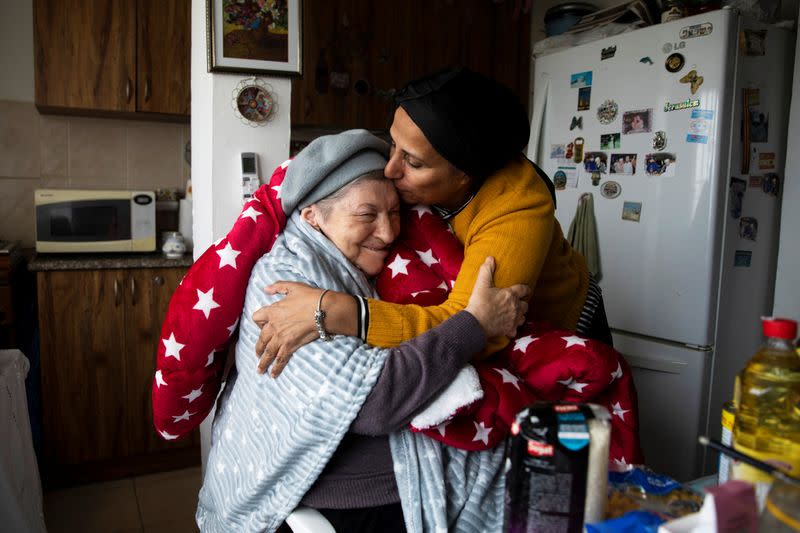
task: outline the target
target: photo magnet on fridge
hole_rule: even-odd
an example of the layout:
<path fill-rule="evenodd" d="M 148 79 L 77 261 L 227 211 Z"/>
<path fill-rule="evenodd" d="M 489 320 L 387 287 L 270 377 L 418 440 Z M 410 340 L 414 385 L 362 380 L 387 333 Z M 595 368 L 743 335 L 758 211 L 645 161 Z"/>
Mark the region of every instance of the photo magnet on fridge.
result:
<path fill-rule="evenodd" d="M 765 56 L 765 42 L 767 31 L 765 30 L 741 30 L 739 37 L 739 41 L 740 49 L 744 55 L 751 56 Z"/>
<path fill-rule="evenodd" d="M 762 191 L 767 194 L 774 197 L 778 196 L 780 187 L 780 182 L 778 174 L 774 173 L 766 173 L 763 177 L 761 183 Z"/>
<path fill-rule="evenodd" d="M 659 152 L 655 153 L 650 153 L 645 156 L 645 173 L 650 176 L 671 177 L 675 175 L 676 158 L 675 154 L 666 152 Z"/>
<path fill-rule="evenodd" d="M 768 142 L 768 130 L 769 116 L 762 111 L 756 106 L 751 106 L 749 110 L 750 128 L 750 142 L 755 143 L 763 143 Z"/>
<path fill-rule="evenodd" d="M 586 172 L 595 173 L 607 173 L 607 154 L 603 152 L 586 152 L 584 159 L 584 168 Z"/>
<path fill-rule="evenodd" d="M 561 159 L 566 157 L 566 144 L 552 144 L 551 147 L 550 159 Z"/>
<path fill-rule="evenodd" d="M 769 152 L 762 152 L 758 154 L 758 168 L 761 170 L 770 170 L 775 169 L 775 161 L 776 157 L 775 153 Z"/>
<path fill-rule="evenodd" d="M 582 111 L 590 109 L 591 101 L 591 87 L 583 87 L 579 89 L 577 110 Z"/>
<path fill-rule="evenodd" d="M 638 222 L 640 221 L 642 202 L 633 202 L 625 201 L 623 205 L 622 218 L 624 220 L 628 220 Z"/>
<path fill-rule="evenodd" d="M 761 189 L 762 185 L 762 176 L 749 176 L 749 187 L 752 188 L 756 188 Z"/>
<path fill-rule="evenodd" d="M 577 88 L 590 87 L 592 84 L 592 71 L 585 71 L 587 72 L 576 73 L 571 75 L 570 80 L 570 88 Z"/>
<path fill-rule="evenodd" d="M 729 212 L 732 218 L 737 219 L 741 218 L 743 197 L 746 188 L 746 182 L 743 180 L 732 176 L 730 184 L 730 199 Z"/>
<path fill-rule="evenodd" d="M 652 109 L 645 109 L 643 110 L 639 110 L 627 111 L 623 113 L 622 126 L 622 134 L 630 134 L 650 132 L 652 123 Z"/>
<path fill-rule="evenodd" d="M 612 133 L 610 134 L 602 134 L 600 137 L 600 146 L 601 150 L 606 150 L 621 149 L 621 137 L 620 133 Z"/>
<path fill-rule="evenodd" d="M 745 239 L 753 241 L 757 241 L 758 222 L 756 218 L 750 217 L 741 217 L 739 224 L 739 237 Z"/>
<path fill-rule="evenodd" d="M 744 250 L 736 250 L 735 252 L 734 267 L 750 267 L 751 265 L 752 251 Z"/>
<path fill-rule="evenodd" d="M 636 170 L 637 154 L 633 153 L 634 154 L 612 154 L 611 157 L 610 172 L 614 174 L 629 175 L 634 175 Z"/>

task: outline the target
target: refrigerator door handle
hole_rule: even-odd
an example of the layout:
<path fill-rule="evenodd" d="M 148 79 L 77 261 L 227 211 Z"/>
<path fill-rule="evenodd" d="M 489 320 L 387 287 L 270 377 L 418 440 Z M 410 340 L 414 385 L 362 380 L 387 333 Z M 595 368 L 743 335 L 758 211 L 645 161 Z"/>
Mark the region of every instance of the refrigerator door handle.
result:
<path fill-rule="evenodd" d="M 538 90 L 533 94 L 534 98 L 529 140 L 527 150 L 527 157 L 534 162 L 538 164 L 540 152 L 540 142 L 544 125 L 544 116 L 549 93 L 549 86 L 550 76 L 546 73 L 542 73 L 542 82 Z"/>
<path fill-rule="evenodd" d="M 650 357 L 637 355 L 623 354 L 630 366 L 646 370 L 674 374 L 683 374 L 688 366 L 687 362 L 681 361 Z"/>

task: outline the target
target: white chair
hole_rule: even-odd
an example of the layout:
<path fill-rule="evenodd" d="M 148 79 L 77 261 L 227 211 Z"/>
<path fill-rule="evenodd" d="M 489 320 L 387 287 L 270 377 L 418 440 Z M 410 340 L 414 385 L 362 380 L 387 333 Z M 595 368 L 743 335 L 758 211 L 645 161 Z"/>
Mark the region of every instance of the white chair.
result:
<path fill-rule="evenodd" d="M 294 533 L 337 533 L 330 523 L 320 512 L 315 509 L 301 506 L 295 509 L 287 518 L 286 523 Z"/>

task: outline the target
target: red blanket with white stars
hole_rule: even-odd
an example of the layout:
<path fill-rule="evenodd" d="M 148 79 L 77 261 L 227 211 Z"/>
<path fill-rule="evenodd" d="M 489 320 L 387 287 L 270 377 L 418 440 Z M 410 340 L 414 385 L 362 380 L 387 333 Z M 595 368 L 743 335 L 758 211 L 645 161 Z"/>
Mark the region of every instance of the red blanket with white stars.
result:
<path fill-rule="evenodd" d="M 288 162 L 277 168 L 268 185 L 262 186 L 247 205 L 227 236 L 214 244 L 194 263 L 172 297 L 162 330 L 152 397 L 155 428 L 168 441 L 185 435 L 198 425 L 209 412 L 220 389 L 225 355 L 241 314 L 248 279 L 255 262 L 270 249 L 286 220 L 279 201 L 280 188 Z M 553 329 L 549 324 L 528 320 L 505 349 L 474 365 L 483 391 L 483 398 L 463 407 L 438 426 L 425 429 L 412 428 L 446 444 L 468 450 L 484 450 L 495 446 L 508 435 L 516 413 L 535 400 L 560 400 L 597 403 L 606 407 L 611 414 L 612 435 L 609 459 L 618 464 L 642 464 L 643 459 L 639 445 L 636 394 L 630 369 L 621 354 L 603 343 L 578 336 L 573 331 Z M 422 205 L 405 212 L 403 230 L 377 280 L 377 289 L 382 300 L 423 305 L 437 305 L 445 300 L 463 260 L 463 248 L 443 221 Z"/>

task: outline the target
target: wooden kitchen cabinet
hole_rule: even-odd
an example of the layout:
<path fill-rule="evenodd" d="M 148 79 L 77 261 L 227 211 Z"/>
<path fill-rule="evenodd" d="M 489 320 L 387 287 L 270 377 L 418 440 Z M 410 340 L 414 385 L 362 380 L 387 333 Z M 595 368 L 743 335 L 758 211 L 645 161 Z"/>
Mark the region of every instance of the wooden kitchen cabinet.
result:
<path fill-rule="evenodd" d="M 189 116 L 190 93 L 190 0 L 94 0 L 87 2 L 80 0 L 33 0 L 35 72 L 35 99 L 37 107 L 44 112 L 81 114 L 160 117 L 185 120 Z"/>
<path fill-rule="evenodd" d="M 114 478 L 199 464 L 199 432 L 179 441 L 165 442 L 158 437 L 153 426 L 150 398 L 161 326 L 171 295 L 185 273 L 185 268 L 123 269 L 55 271 L 39 271 L 37 280 L 40 325 L 44 458 L 43 476 L 47 485 L 62 485 L 78 482 Z"/>

